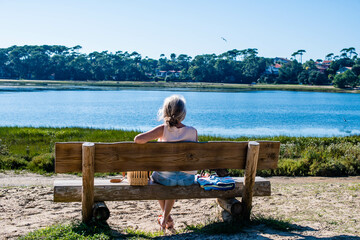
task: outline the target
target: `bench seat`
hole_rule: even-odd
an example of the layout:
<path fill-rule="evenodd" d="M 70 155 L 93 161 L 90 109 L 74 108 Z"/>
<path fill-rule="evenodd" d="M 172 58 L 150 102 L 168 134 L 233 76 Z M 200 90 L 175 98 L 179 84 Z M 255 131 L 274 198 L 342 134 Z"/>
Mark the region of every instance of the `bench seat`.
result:
<path fill-rule="evenodd" d="M 114 201 L 137 200 L 157 200 L 168 199 L 170 196 L 175 199 L 211 198 L 229 198 L 242 197 L 244 182 L 244 177 L 234 177 L 236 184 L 235 189 L 228 191 L 220 191 L 216 190 L 208 191 L 203 190 L 197 183 L 190 186 L 182 186 L 170 187 L 157 184 L 151 181 L 145 186 L 130 186 L 126 179 L 120 183 L 110 183 L 110 179 L 95 179 L 94 184 L 94 201 Z M 82 180 L 54 180 L 54 202 L 81 202 L 82 190 Z M 253 196 L 271 196 L 271 186 L 270 181 L 261 177 L 256 177 L 255 182 Z"/>

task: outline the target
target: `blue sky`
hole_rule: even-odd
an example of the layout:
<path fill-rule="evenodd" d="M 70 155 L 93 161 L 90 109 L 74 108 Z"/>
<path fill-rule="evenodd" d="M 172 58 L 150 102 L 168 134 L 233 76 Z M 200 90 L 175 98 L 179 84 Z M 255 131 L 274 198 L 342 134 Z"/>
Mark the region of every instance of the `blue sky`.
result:
<path fill-rule="evenodd" d="M 70 46 L 80 45 L 84 48 L 80 52 L 88 53 L 94 51 L 136 51 L 144 57 L 157 58 L 163 53 L 168 56 L 172 53 L 194 55 L 212 53 L 218 54 L 233 49 L 258 48 L 260 56 L 271 57 L 290 57 L 293 52 L 299 49 L 306 49 L 304 60 L 322 58 L 327 54 L 332 52 L 338 54 L 342 48 L 355 47 L 360 54 L 360 0 L 311 0 L 294 1 L 276 0 L 256 0 L 252 1 L 232 0 L 180 0 L 162 0 L 142 0 L 122 1 L 118 0 L 86 1 L 67 0 L 57 1 L 46 1 L 34 0 L 30 1 L 0 0 L 0 48 L 4 48 L 14 45 L 61 45 Z M 226 38 L 227 42 L 223 41 L 221 37 Z"/>

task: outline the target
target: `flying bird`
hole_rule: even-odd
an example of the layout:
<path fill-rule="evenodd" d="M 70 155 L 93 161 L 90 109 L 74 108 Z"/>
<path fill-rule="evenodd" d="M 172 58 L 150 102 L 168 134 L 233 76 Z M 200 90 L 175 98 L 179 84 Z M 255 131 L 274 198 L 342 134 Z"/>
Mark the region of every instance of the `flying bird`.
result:
<path fill-rule="evenodd" d="M 226 42 L 228 41 L 223 37 L 220 38 Z"/>

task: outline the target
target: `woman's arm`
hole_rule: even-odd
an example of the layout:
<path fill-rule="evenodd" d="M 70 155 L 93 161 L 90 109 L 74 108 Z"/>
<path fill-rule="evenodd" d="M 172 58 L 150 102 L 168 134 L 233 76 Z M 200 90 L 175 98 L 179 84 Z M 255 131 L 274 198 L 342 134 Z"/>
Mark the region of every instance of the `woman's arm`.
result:
<path fill-rule="evenodd" d="M 143 144 L 149 141 L 157 139 L 163 137 L 164 125 L 159 125 L 161 126 L 156 127 L 153 129 L 147 132 L 139 134 L 140 135 L 135 136 L 134 141 L 136 143 Z"/>

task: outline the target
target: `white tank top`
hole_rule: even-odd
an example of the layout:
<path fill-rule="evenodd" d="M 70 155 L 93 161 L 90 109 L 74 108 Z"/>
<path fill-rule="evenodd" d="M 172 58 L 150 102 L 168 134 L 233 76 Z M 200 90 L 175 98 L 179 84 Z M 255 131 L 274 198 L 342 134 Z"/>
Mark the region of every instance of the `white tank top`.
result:
<path fill-rule="evenodd" d="M 163 136 L 157 140 L 159 141 L 157 142 L 174 142 L 187 141 L 196 142 L 197 140 L 197 132 L 195 128 L 189 126 L 185 126 L 180 128 L 174 127 L 169 127 L 165 125 L 164 124 Z M 196 171 L 181 171 L 190 174 L 195 174 L 198 172 Z"/>

